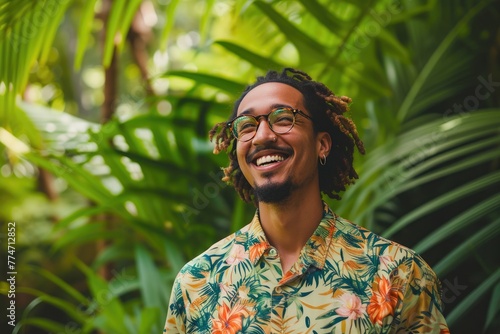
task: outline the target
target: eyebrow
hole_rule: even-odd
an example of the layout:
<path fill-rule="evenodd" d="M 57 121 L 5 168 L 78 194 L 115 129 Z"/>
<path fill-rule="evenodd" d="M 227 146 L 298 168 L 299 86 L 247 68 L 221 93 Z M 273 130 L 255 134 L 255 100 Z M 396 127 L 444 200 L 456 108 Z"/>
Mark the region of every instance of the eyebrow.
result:
<path fill-rule="evenodd" d="M 273 110 L 279 108 L 284 108 L 297 109 L 289 105 L 285 104 L 278 103 L 276 104 L 271 105 L 271 110 Z M 240 115 L 246 115 L 251 114 L 254 110 L 254 108 L 249 108 L 240 113 Z"/>

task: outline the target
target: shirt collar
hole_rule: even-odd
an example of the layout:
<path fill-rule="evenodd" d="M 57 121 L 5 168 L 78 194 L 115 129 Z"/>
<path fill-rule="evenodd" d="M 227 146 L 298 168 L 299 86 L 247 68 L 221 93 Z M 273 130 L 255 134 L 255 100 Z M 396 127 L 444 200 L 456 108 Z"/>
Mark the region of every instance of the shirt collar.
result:
<path fill-rule="evenodd" d="M 301 252 L 300 259 L 305 268 L 313 266 L 319 269 L 323 269 L 335 229 L 335 221 L 337 217 L 332 211 L 327 204 L 323 202 L 324 211 L 323 216 L 317 228 L 308 240 Z M 251 222 L 251 223 L 241 230 L 236 235 L 236 243 L 240 244 L 244 247 L 248 254 L 250 261 L 255 265 L 264 254 L 272 247 L 269 243 L 262 228 L 257 210 Z"/>
<path fill-rule="evenodd" d="M 335 230 L 335 224 L 336 216 L 328 206 L 326 203 L 323 203 L 324 210 L 322 219 L 313 234 L 308 240 L 302 250 L 300 257 L 301 261 L 305 264 L 305 268 L 311 267 L 311 265 L 319 269 L 323 268 L 325 263 L 329 248 L 332 241 Z"/>

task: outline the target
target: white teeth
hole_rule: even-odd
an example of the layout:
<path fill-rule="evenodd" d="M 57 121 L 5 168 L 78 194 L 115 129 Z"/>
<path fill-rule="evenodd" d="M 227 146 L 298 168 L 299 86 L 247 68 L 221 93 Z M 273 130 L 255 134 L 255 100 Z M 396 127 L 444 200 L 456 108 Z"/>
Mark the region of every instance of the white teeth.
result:
<path fill-rule="evenodd" d="M 284 159 L 284 158 L 278 155 L 267 155 L 269 156 L 264 156 L 257 159 L 256 164 L 258 166 L 260 166 L 267 163 L 274 162 L 283 161 Z"/>

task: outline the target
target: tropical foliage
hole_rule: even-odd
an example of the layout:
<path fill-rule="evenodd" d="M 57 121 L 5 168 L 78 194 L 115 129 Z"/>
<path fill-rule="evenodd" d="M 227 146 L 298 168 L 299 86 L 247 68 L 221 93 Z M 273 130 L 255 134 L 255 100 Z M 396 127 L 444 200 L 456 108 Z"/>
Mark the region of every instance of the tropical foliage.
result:
<path fill-rule="evenodd" d="M 220 167 L 227 163 L 223 156 L 214 156 L 206 135 L 211 125 L 226 118 L 233 101 L 245 85 L 270 68 L 289 66 L 301 68 L 339 93 L 353 98 L 352 116 L 368 149 L 366 157 L 355 157 L 360 179 L 338 202 L 328 201 L 338 214 L 419 251 L 442 279 L 446 317 L 453 333 L 498 332 L 500 307 L 499 235 L 500 231 L 500 149 L 499 0 L 421 1 L 225 0 L 154 1 L 0 0 L 0 94 L 1 206 L 2 234 L 10 220 L 17 223 L 16 333 L 54 332 L 151 333 L 161 331 L 173 277 L 182 265 L 216 240 L 250 221 L 254 209 L 242 203 L 231 189 L 220 181 Z M 10 286 L 1 281 L 1 290 L 6 296 Z"/>

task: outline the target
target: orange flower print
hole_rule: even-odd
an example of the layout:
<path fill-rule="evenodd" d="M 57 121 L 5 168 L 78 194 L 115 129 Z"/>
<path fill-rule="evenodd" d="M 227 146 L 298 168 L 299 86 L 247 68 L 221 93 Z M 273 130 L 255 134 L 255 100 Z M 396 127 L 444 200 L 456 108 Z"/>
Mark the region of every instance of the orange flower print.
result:
<path fill-rule="evenodd" d="M 450 332 L 446 324 L 441 324 L 440 329 L 440 334 L 450 334 Z"/>
<path fill-rule="evenodd" d="M 355 320 L 363 315 L 366 311 L 366 305 L 362 304 L 361 299 L 357 296 L 351 293 L 343 293 L 340 297 L 336 298 L 340 301 L 341 305 L 340 307 L 336 309 L 336 313 L 351 320 Z"/>
<path fill-rule="evenodd" d="M 250 259 L 252 262 L 263 254 L 263 253 L 269 246 L 270 245 L 266 242 L 261 242 L 251 246 L 249 250 L 250 255 Z"/>
<path fill-rule="evenodd" d="M 227 263 L 231 265 L 235 265 L 244 260 L 246 256 L 244 246 L 237 244 L 235 245 L 234 245 L 230 253 L 228 258 L 226 260 Z"/>
<path fill-rule="evenodd" d="M 373 295 L 370 300 L 370 303 L 367 308 L 368 313 L 371 321 L 380 325 L 382 324 L 382 321 L 385 317 L 394 313 L 394 309 L 397 303 L 399 297 L 399 293 L 397 289 L 391 286 L 391 282 L 385 278 L 379 278 L 375 280 Z"/>
<path fill-rule="evenodd" d="M 236 305 L 232 310 L 226 305 L 224 304 L 218 307 L 218 318 L 212 320 L 212 334 L 234 334 L 242 329 L 242 317 L 249 314 L 243 305 Z"/>

